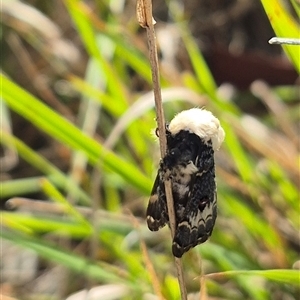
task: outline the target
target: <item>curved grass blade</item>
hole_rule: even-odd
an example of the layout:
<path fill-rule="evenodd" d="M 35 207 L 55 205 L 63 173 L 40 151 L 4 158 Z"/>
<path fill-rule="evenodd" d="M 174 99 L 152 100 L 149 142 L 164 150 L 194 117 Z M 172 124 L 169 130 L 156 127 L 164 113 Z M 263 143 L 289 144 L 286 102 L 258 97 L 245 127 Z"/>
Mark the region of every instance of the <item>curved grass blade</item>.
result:
<path fill-rule="evenodd" d="M 19 139 L 2 131 L 1 140 L 0 142 L 8 147 L 12 145 L 17 149 L 19 155 L 32 166 L 44 173 L 42 174 L 48 175 L 47 178 L 58 187 L 64 190 L 68 191 L 72 190 L 76 195 L 81 202 L 86 204 L 91 202 L 91 200 L 87 194 L 76 184 L 68 177 L 50 162 L 33 150 L 31 149 Z M 27 179 L 20 179 L 9 181 L 3 182 L 3 186 L 1 186 L 1 191 L 0 198 L 2 198 L 19 195 L 26 194 L 28 190 L 31 192 L 35 192 L 40 190 L 40 185 L 37 179 L 35 178 L 30 181 Z M 20 185 L 17 185 L 19 181 Z M 10 186 L 10 189 L 7 188 Z M 25 181 L 27 182 L 25 185 Z"/>
<path fill-rule="evenodd" d="M 60 264 L 68 268 L 73 271 L 106 283 L 112 282 L 117 283 L 115 282 L 123 283 L 127 286 L 134 290 L 140 290 L 140 286 L 136 284 L 129 280 L 126 276 L 122 276 L 122 277 L 118 274 L 106 269 L 98 264 L 90 262 L 89 260 L 79 256 L 73 253 L 60 249 L 56 246 L 48 244 L 37 239 L 20 234 L 16 232 L 12 233 L 6 230 L 2 230 L 0 233 L 0 237 L 4 238 L 23 247 L 28 248 L 34 251 L 39 255 L 44 258 Z M 125 274 L 125 270 L 123 270 L 122 274 Z"/>
<path fill-rule="evenodd" d="M 300 39 L 300 28 L 298 24 L 294 20 L 292 17 L 285 9 L 278 0 L 260 0 L 263 6 L 272 27 L 277 37 L 286 38 L 293 38 Z M 298 73 L 300 72 L 300 57 L 299 52 L 300 54 L 299 46 L 289 45 L 281 45 L 289 58 L 292 62 L 294 66 Z"/>
<path fill-rule="evenodd" d="M 122 159 L 112 152 L 105 148 L 99 143 L 84 134 L 76 127 L 40 101 L 32 95 L 2 75 L 1 74 L 0 80 L 2 80 L 2 95 L 7 104 L 14 110 L 39 128 L 66 145 L 71 148 L 83 151 L 87 156 L 92 164 L 96 164 L 99 165 L 99 161 L 102 161 L 104 166 L 123 177 L 126 181 L 144 193 L 149 195 L 152 183 L 151 180 L 142 173 L 133 165 Z"/>

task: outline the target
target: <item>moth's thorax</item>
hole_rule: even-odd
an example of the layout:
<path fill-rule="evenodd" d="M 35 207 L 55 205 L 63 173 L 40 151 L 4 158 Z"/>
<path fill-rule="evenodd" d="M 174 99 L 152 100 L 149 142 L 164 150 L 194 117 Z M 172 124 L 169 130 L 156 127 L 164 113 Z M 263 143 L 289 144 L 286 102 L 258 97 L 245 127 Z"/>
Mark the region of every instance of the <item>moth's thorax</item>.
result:
<path fill-rule="evenodd" d="M 178 163 L 185 162 L 190 160 L 194 161 L 200 153 L 205 151 L 209 148 L 213 150 L 212 140 L 210 139 L 207 140 L 202 138 L 195 134 L 185 130 L 181 130 L 181 131 L 175 134 L 167 133 L 167 156 L 169 160 L 173 160 L 173 163 Z"/>
<path fill-rule="evenodd" d="M 219 120 L 210 112 L 202 109 L 196 108 L 191 109 L 183 111 L 175 116 L 168 126 L 168 129 L 173 137 L 174 137 L 182 131 L 196 135 L 204 141 L 207 142 L 211 140 L 214 150 L 220 149 L 219 148 L 224 139 L 225 135 L 224 131 L 220 124 Z"/>

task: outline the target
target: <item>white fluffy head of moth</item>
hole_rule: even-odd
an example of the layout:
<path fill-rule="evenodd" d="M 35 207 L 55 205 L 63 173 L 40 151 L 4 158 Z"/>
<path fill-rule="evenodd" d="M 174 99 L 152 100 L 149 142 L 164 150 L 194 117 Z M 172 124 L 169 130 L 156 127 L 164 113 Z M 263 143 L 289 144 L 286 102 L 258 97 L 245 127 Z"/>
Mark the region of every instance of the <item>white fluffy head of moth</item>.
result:
<path fill-rule="evenodd" d="M 210 140 L 212 141 L 213 149 L 217 151 L 220 147 L 225 137 L 225 133 L 223 129 L 220 124 L 219 120 L 209 111 L 203 109 L 197 108 L 191 108 L 193 109 L 186 110 L 179 113 L 174 117 L 170 123 L 168 128 L 172 135 L 176 135 L 178 133 L 182 130 L 184 130 L 197 135 L 206 142 Z"/>

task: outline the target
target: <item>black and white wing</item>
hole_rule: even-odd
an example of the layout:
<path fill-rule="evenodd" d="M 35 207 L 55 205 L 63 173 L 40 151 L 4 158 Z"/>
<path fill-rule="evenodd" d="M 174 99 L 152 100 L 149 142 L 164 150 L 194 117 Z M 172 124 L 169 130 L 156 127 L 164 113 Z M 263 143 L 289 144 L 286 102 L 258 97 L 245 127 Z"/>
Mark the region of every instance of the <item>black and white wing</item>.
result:
<path fill-rule="evenodd" d="M 164 182 L 162 178 L 162 171 L 160 167 L 153 186 L 146 213 L 147 217 L 147 222 L 148 228 L 152 231 L 156 231 L 165 226 L 169 222 L 166 200 Z"/>
<path fill-rule="evenodd" d="M 215 179 L 215 174 L 213 158 L 213 151 L 208 151 L 205 158 L 200 154 L 197 165 L 199 167 L 199 171 L 193 175 L 190 186 L 189 192 L 187 196 L 185 208 L 180 218 L 177 219 L 177 225 L 172 247 L 173 255 L 177 257 L 180 257 L 191 248 L 206 241 L 211 235 L 217 216 L 217 197 Z"/>

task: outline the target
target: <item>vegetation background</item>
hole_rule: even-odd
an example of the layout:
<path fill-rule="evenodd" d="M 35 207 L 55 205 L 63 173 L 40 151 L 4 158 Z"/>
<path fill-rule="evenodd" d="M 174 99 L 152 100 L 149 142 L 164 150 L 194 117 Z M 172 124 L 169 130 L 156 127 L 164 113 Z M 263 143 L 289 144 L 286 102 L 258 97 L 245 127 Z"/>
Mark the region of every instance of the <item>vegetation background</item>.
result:
<path fill-rule="evenodd" d="M 2 23 L 1 134 L 1 299 L 179 299 L 180 295 L 170 248 L 171 242 L 168 227 L 156 233 L 149 232 L 145 224 L 145 210 L 159 161 L 158 145 L 151 132 L 156 127 L 146 33 L 137 23 L 134 0 L 89 0 L 15 1 L 3 0 L 1 6 Z M 268 40 L 276 35 L 299 39 L 299 1 L 256 0 L 164 1 L 153 0 L 153 7 L 161 68 L 161 81 L 166 119 L 170 120 L 177 111 L 196 106 L 208 108 L 219 118 L 227 134 L 222 150 L 216 153 L 219 217 L 210 241 L 188 252 L 183 258 L 187 289 L 190 299 L 198 299 L 201 285 L 201 299 L 299 299 L 300 238 L 299 233 L 299 75 L 300 46 L 288 46 L 284 55 L 281 45 L 268 45 Z"/>

